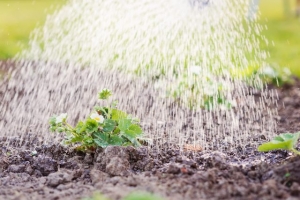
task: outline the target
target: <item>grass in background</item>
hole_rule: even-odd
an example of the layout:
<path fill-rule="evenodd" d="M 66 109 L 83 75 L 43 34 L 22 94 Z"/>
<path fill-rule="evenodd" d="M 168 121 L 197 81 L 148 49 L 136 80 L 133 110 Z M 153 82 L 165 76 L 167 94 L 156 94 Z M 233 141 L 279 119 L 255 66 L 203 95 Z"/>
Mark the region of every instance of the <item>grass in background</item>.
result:
<path fill-rule="evenodd" d="M 270 42 L 274 41 L 275 45 L 262 45 L 261 48 L 271 53 L 268 62 L 277 64 L 283 67 L 289 67 L 294 74 L 300 75 L 300 19 L 297 19 L 293 16 L 295 7 L 295 0 L 289 0 L 291 15 L 287 16 L 285 12 L 284 1 L 288 0 L 260 0 L 260 6 L 261 18 L 259 21 L 262 25 L 266 25 L 269 29 L 263 31 L 263 33 Z M 12 57 L 24 47 L 28 46 L 27 45 L 30 32 L 35 28 L 38 23 L 42 25 L 46 18 L 46 14 L 55 10 L 56 9 L 50 9 L 52 4 L 54 6 L 59 6 L 64 4 L 67 0 L 0 0 L 0 59 L 7 59 Z M 48 12 L 44 11 L 48 8 Z"/>
<path fill-rule="evenodd" d="M 270 53 L 270 57 L 268 60 L 269 63 L 273 63 L 278 65 L 282 67 L 287 67 L 291 70 L 294 75 L 300 76 L 300 18 L 295 17 L 295 0 L 289 0 L 288 4 L 284 4 L 286 0 L 260 0 L 260 6 L 261 18 L 259 21 L 259 23 L 268 27 L 266 31 L 265 29 L 262 34 L 266 36 L 270 43 L 268 46 L 262 44 L 261 48 L 268 51 Z M 290 6 L 288 10 L 286 9 L 285 5 L 289 5 Z M 272 41 L 274 42 L 274 46 L 272 45 Z"/>
<path fill-rule="evenodd" d="M 23 48 L 27 46 L 30 33 L 38 24 L 42 25 L 46 19 L 47 13 L 53 12 L 57 6 L 63 5 L 65 2 L 65 0 L 0 0 L 0 59 L 7 59 L 13 57 L 17 53 Z"/>

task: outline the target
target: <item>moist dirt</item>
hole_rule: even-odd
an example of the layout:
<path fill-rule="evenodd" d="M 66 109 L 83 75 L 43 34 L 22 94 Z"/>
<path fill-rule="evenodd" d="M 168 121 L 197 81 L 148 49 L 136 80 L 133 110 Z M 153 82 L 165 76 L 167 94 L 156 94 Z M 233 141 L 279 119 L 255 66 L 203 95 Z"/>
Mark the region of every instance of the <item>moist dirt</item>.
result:
<path fill-rule="evenodd" d="M 243 150 L 238 148 L 234 151 L 226 152 L 215 151 L 197 152 L 181 152 L 174 148 L 157 151 L 146 148 L 120 147 L 112 146 L 105 149 L 98 149 L 94 152 L 84 153 L 71 148 L 64 147 L 58 144 L 48 145 L 41 145 L 38 137 L 28 133 L 26 138 L 21 138 L 8 139 L 4 137 L 0 138 L 0 199 L 7 200 L 12 199 L 16 200 L 65 199 L 79 199 L 90 196 L 95 192 L 99 192 L 113 200 L 120 199 L 134 191 L 143 191 L 156 194 L 167 200 L 233 199 L 268 199 L 272 200 L 279 199 L 286 199 L 295 200 L 300 198 L 300 156 L 295 156 L 285 151 L 276 151 L 268 153 L 261 153 L 250 145 Z M 278 124 L 278 133 L 287 132 L 295 132 L 300 130 L 300 81 L 295 78 L 295 84 L 277 88 L 270 85 L 270 89 L 276 89 L 279 97 L 278 106 L 278 113 L 276 117 Z M 34 149 L 30 148 L 35 145 Z"/>

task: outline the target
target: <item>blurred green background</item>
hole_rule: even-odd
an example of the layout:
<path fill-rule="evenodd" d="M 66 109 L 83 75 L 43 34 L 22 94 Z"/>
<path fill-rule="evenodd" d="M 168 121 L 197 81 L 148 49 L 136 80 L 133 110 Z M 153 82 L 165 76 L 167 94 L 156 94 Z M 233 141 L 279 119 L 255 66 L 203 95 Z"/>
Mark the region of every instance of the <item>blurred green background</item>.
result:
<path fill-rule="evenodd" d="M 262 43 L 261 48 L 270 52 L 270 58 L 267 60 L 272 64 L 290 68 L 293 74 L 300 76 L 300 18 L 295 18 L 296 0 L 260 0 L 260 5 L 259 9 L 261 14 L 259 21 L 260 24 L 269 27 L 262 32 L 270 42 L 272 44 L 272 40 L 275 45 L 266 45 Z M 0 0 L 0 60 L 12 58 L 17 52 L 26 47 L 30 33 L 36 26 L 44 24 L 47 14 L 53 13 L 56 9 L 63 5 L 68 0 Z"/>
<path fill-rule="evenodd" d="M 0 0 L 0 60 L 7 59 L 12 57 L 23 48 L 27 46 L 29 38 L 30 32 L 36 27 L 41 25 L 45 22 L 47 14 L 51 14 L 52 13 L 66 2 L 66 0 Z"/>

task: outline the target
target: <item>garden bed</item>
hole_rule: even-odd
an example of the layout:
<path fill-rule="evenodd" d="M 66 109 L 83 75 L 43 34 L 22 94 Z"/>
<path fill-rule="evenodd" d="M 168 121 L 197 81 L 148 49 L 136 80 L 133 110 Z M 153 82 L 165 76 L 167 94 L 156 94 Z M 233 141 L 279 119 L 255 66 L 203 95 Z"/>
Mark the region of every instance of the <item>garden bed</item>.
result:
<path fill-rule="evenodd" d="M 300 158 L 284 151 L 277 151 L 269 153 L 261 153 L 250 147 L 243 151 L 239 149 L 229 152 L 212 151 L 208 152 L 180 152 L 176 149 L 171 149 L 159 152 L 144 147 L 136 149 L 132 147 L 109 147 L 105 149 L 99 149 L 93 153 L 82 153 L 59 145 L 39 146 L 39 139 L 33 135 L 29 135 L 21 141 L 17 138 L 13 139 L 0 138 L 0 199 L 79 199 L 90 196 L 97 191 L 112 199 L 121 199 L 128 194 L 135 191 L 144 191 L 158 195 L 165 199 L 175 200 L 187 199 L 298 199 L 300 195 Z M 296 80 L 294 85 L 277 89 L 279 97 L 278 106 L 278 133 L 300 131 L 300 81 Z M 33 150 L 24 150 L 24 146 L 38 146 Z M 20 148 L 18 144 L 25 144 Z"/>

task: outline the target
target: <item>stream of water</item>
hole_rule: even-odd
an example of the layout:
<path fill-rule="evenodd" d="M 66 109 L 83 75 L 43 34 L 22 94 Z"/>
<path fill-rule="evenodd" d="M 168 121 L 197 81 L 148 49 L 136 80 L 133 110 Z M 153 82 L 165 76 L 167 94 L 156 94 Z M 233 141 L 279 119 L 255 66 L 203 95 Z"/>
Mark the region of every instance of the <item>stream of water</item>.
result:
<path fill-rule="evenodd" d="M 247 22 L 246 15 L 248 7 L 244 0 L 131 0 L 69 0 L 66 5 L 48 17 L 45 24 L 32 32 L 30 40 L 30 47 L 22 52 L 14 59 L 16 67 L 0 84 L 0 131 L 0 136 L 26 138 L 29 134 L 36 135 L 46 143 L 62 139 L 48 130 L 48 118 L 54 114 L 67 113 L 71 124 L 88 116 L 96 102 L 97 92 L 104 88 L 110 88 L 113 93 L 113 99 L 118 100 L 120 108 L 140 118 L 147 139 L 153 148 L 160 148 L 166 145 L 183 147 L 187 144 L 200 146 L 207 149 L 219 149 L 226 150 L 251 144 L 252 140 L 261 136 L 272 137 L 276 130 L 274 116 L 277 112 L 267 106 L 276 102 L 276 96 L 267 91 L 257 75 L 243 77 L 243 71 L 253 66 L 263 66 L 268 53 L 260 50 L 259 46 L 261 27 L 256 22 Z M 250 79 L 261 89 L 261 97 L 255 100 L 256 89 L 247 86 Z"/>

